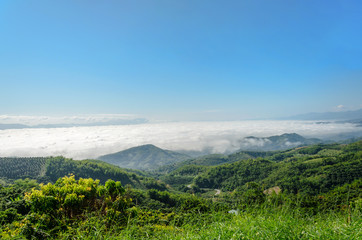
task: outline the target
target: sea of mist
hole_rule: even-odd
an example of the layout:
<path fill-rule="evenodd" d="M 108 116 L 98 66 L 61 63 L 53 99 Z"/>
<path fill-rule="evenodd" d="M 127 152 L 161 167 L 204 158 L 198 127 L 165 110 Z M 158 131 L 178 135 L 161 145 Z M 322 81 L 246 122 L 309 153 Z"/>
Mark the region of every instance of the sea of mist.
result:
<path fill-rule="evenodd" d="M 75 159 L 87 159 L 145 144 L 153 144 L 161 148 L 178 151 L 182 150 L 191 151 L 202 151 L 206 149 L 213 153 L 221 153 L 238 151 L 240 139 L 248 136 L 265 137 L 287 133 L 296 133 L 308 138 L 318 138 L 325 139 L 332 138 L 340 134 L 350 134 L 362 131 L 362 127 L 349 123 L 342 123 L 306 121 L 226 121 L 224 122 L 177 122 L 155 123 L 146 123 L 130 125 L 93 126 L 50 128 L 32 128 L 0 130 L 0 157 L 16 156 L 20 157 L 41 156 L 63 156 Z"/>

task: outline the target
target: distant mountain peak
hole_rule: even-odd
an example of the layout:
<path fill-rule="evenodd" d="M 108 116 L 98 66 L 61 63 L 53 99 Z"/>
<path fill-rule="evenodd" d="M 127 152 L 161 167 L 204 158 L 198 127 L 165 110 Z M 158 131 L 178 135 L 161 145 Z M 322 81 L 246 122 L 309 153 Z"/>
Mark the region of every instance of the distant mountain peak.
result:
<path fill-rule="evenodd" d="M 296 137 L 300 137 L 305 138 L 300 135 L 296 133 L 285 133 L 279 136 L 283 136 L 290 137 L 288 136 Z"/>
<path fill-rule="evenodd" d="M 279 139 L 277 138 L 282 139 L 288 139 L 294 141 L 304 141 L 307 139 L 302 136 L 296 133 L 285 133 L 283 134 L 278 136 L 277 134 L 277 136 L 273 136 L 269 137 L 269 139 L 274 138 Z"/>
<path fill-rule="evenodd" d="M 118 166 L 126 168 L 139 169 L 146 170 L 155 169 L 161 166 L 170 164 L 190 158 L 188 155 L 168 150 L 162 149 L 152 144 L 147 144 L 145 145 L 137 146 L 118 152 L 98 157 L 98 159 Z"/>
<path fill-rule="evenodd" d="M 152 144 L 146 144 L 144 145 L 136 146 L 125 150 L 123 151 L 127 151 L 139 149 L 153 149 L 164 150 Z"/>

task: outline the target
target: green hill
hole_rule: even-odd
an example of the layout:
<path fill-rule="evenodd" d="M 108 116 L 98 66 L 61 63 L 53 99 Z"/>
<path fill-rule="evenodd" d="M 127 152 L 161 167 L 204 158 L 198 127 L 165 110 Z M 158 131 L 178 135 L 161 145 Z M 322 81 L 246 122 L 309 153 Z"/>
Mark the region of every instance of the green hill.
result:
<path fill-rule="evenodd" d="M 295 148 L 290 150 L 271 152 L 259 152 L 246 154 L 244 151 L 226 156 L 219 156 L 215 155 L 198 159 L 190 160 L 185 162 L 179 163 L 177 167 L 161 177 L 166 183 L 171 185 L 180 189 L 191 184 L 201 188 L 221 189 L 230 191 L 242 187 L 249 182 L 256 182 L 262 185 L 266 188 L 278 186 L 285 190 L 295 193 L 300 191 L 311 194 L 315 194 L 328 191 L 334 188 L 361 178 L 362 174 L 362 140 L 348 145 L 338 144 L 321 144 L 304 147 Z M 223 161 L 228 163 L 221 164 Z"/>
<path fill-rule="evenodd" d="M 217 188 L 221 188 L 227 190 L 232 190 L 244 185 L 249 182 L 257 182 L 267 187 L 279 186 L 284 190 L 295 192 L 301 191 L 313 194 L 318 194 L 318 192 L 325 192 L 337 186 L 351 182 L 362 177 L 362 141 L 347 145 L 340 145 L 336 144 L 328 145 L 316 145 L 308 147 L 299 148 L 275 154 L 266 158 L 251 159 L 210 168 L 209 170 L 194 178 L 194 182 L 198 187 Z"/>
<path fill-rule="evenodd" d="M 87 160 L 77 161 L 61 157 L 39 158 L 17 158 L 0 158 L 0 178 L 14 179 L 27 178 L 36 179 L 41 182 L 49 182 L 47 181 L 55 182 L 57 179 L 66 175 L 73 174 L 78 178 L 80 177 L 85 178 L 93 178 L 98 179 L 103 183 L 109 179 L 113 179 L 122 182 L 122 184 L 129 184 L 135 187 L 139 187 L 143 184 L 141 182 L 147 178 L 145 176 L 141 176 L 141 172 L 130 172 L 110 164 L 94 160 Z"/>
<path fill-rule="evenodd" d="M 170 164 L 191 158 L 187 155 L 167 150 L 162 149 L 150 144 L 147 145 L 145 145 L 131 148 L 123 151 L 98 157 L 98 159 L 121 167 L 126 168 L 146 170 L 150 170 L 155 169 L 161 166 Z"/>
<path fill-rule="evenodd" d="M 260 157 L 265 157 L 270 156 L 274 154 L 274 152 L 242 151 L 228 155 L 220 154 L 212 154 L 199 157 L 167 165 L 160 167 L 154 171 L 161 174 L 166 174 L 178 169 L 184 166 L 192 165 L 211 166 L 215 166 L 224 164 L 231 163 L 242 160 L 252 159 Z"/>
<path fill-rule="evenodd" d="M 257 182 L 265 188 L 279 186 L 284 191 L 295 193 L 302 192 L 314 195 L 328 191 L 336 187 L 351 183 L 362 176 L 362 141 L 349 144 L 320 144 L 281 151 L 267 152 L 240 152 L 229 155 L 211 155 L 185 161 L 169 166 L 168 171 L 158 172 L 155 176 L 176 189 L 183 189 L 190 184 L 199 188 L 221 189 L 225 191 L 232 191 L 239 188 L 250 182 Z M 136 170 L 127 170 L 99 160 L 89 160 L 77 161 L 60 157 L 52 157 L 48 158 L 0 158 L 0 178 L 14 179 L 27 178 L 36 179 L 41 182 L 54 182 L 59 178 L 72 173 L 77 177 L 98 179 L 102 182 L 111 179 L 140 188 L 147 188 L 166 189 L 165 184 L 150 178 L 150 174 Z M 155 146 L 142 146 L 152 150 Z"/>

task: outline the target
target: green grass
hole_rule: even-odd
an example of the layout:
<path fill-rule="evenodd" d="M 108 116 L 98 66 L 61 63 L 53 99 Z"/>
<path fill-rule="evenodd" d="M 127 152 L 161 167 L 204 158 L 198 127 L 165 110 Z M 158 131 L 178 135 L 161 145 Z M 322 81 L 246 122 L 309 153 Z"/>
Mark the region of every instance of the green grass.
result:
<path fill-rule="evenodd" d="M 56 239 L 130 239 L 203 239 L 207 240 L 212 239 L 317 239 L 362 239 L 362 221 L 361 212 L 356 210 L 351 213 L 352 219 L 348 223 L 348 213 L 340 212 L 330 212 L 313 215 L 303 212 L 297 209 L 283 208 L 260 208 L 254 209 L 250 208 L 235 215 L 218 212 L 206 214 L 201 214 L 195 213 L 193 217 L 187 222 L 179 226 L 176 220 L 167 224 L 157 223 L 140 226 L 136 220 L 129 222 L 128 226 L 121 229 L 116 227 L 108 229 L 99 221 L 90 222 L 74 230 L 60 235 Z"/>

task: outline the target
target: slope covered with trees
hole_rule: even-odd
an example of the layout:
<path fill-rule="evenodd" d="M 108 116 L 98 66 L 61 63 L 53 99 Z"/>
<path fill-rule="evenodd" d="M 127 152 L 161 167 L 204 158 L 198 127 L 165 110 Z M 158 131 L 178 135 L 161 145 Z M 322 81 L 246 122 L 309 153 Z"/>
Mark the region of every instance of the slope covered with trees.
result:
<path fill-rule="evenodd" d="M 0 178 L 14 179 L 23 178 L 28 178 L 35 179 L 41 182 L 55 182 L 59 178 L 69 174 L 73 174 L 77 177 L 87 178 L 90 177 L 98 179 L 103 183 L 109 179 L 120 181 L 124 184 L 129 184 L 138 188 L 147 177 L 141 176 L 141 172 L 133 171 L 127 171 L 113 165 L 99 161 L 89 160 L 77 161 L 61 157 L 51 157 L 49 158 L 0 158 Z"/>
<path fill-rule="evenodd" d="M 46 165 L 47 159 L 45 158 L 0 158 L 0 177 L 4 177 L 12 179 L 31 177 L 31 178 L 38 177 L 43 177 L 45 174 Z"/>
<path fill-rule="evenodd" d="M 126 168 L 146 170 L 150 170 L 155 169 L 161 166 L 168 165 L 177 162 L 185 160 L 191 157 L 187 155 L 172 151 L 162 149 L 150 144 L 146 145 L 131 148 L 123 151 L 98 157 L 98 159 L 121 167 Z"/>
<path fill-rule="evenodd" d="M 254 158 L 213 166 L 214 160 L 209 164 L 199 165 L 182 165 L 168 174 L 161 176 L 168 185 L 134 170 L 129 171 L 96 160 L 78 161 L 63 158 L 15 159 L 14 165 L 21 170 L 12 170 L 9 158 L 0 159 L 9 167 L 0 169 L 1 177 L 27 176 L 40 180 L 45 184 L 38 184 L 35 180 L 7 178 L 0 182 L 0 239 L 197 239 L 362 239 L 362 182 L 361 173 L 362 141 L 346 145 L 337 144 L 303 147 L 284 151 L 264 153 L 255 153 Z M 238 153 L 225 157 L 237 160 Z"/>
<path fill-rule="evenodd" d="M 262 185 L 266 188 L 278 186 L 284 190 L 295 193 L 301 191 L 316 194 L 320 192 L 325 192 L 337 186 L 352 182 L 362 176 L 362 140 L 348 145 L 338 144 L 320 144 L 306 147 L 302 147 L 289 150 L 272 152 L 248 152 L 249 159 L 245 159 L 245 152 L 241 152 L 225 156 L 219 156 L 215 155 L 210 158 L 209 157 L 201 158 L 201 165 L 193 164 L 200 160 L 190 160 L 180 163 L 170 172 L 159 177 L 167 183 L 179 189 L 185 189 L 185 186 L 195 185 L 199 188 L 222 189 L 226 191 L 232 191 L 244 185 L 249 182 L 256 182 Z M 228 163 L 215 166 L 215 156 L 223 161 Z"/>
<path fill-rule="evenodd" d="M 240 151 L 229 155 L 215 154 L 207 155 L 179 162 L 172 164 L 166 165 L 154 170 L 154 172 L 162 175 L 166 174 L 171 173 L 176 170 L 185 166 L 193 165 L 204 166 L 215 166 L 224 164 L 229 163 L 237 162 L 238 161 L 252 159 L 262 157 L 267 157 L 275 154 L 277 152 L 272 152 L 250 151 Z"/>

